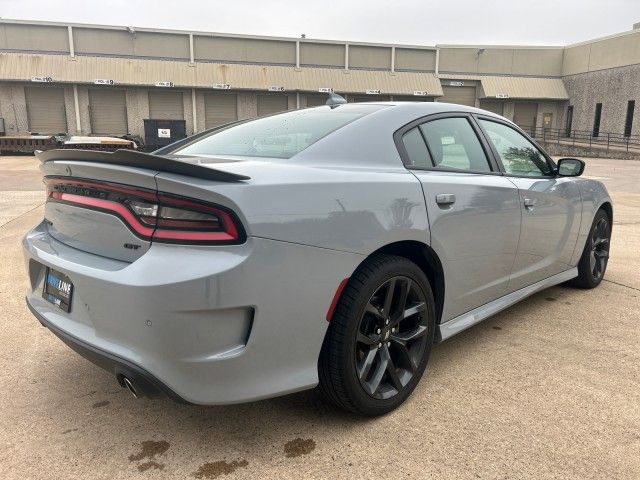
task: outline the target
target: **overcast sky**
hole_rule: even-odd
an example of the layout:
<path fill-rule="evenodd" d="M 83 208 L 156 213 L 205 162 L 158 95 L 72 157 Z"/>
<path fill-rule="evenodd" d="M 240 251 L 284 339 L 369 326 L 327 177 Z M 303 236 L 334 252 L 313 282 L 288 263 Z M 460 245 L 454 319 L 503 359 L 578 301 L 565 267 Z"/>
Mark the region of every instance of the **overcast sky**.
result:
<path fill-rule="evenodd" d="M 227 0 L 139 0 L 55 0 L 0 0 L 0 14 L 2 18 L 137 26 L 146 27 L 296 37 L 303 33 L 309 38 L 430 45 L 450 43 L 563 45 L 630 30 L 633 23 L 640 22 L 640 0 L 388 0 L 381 2 L 370 0 Z"/>

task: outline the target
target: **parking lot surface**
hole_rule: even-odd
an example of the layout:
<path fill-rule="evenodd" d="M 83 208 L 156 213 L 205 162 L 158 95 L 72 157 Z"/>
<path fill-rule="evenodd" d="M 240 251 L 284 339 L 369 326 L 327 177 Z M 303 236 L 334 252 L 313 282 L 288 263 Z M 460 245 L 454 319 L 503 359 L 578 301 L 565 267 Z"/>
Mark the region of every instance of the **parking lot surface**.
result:
<path fill-rule="evenodd" d="M 42 219 L 44 195 L 34 157 L 0 157 L 0 392 L 0 477 L 4 479 L 245 478 L 459 478 L 520 479 L 525 478 L 640 479 L 640 161 L 587 160 L 586 176 L 604 181 L 614 198 L 614 228 L 610 261 L 604 283 L 592 292 L 558 286 L 542 292 L 435 347 L 426 373 L 413 395 L 400 409 L 380 419 L 360 419 L 326 405 L 315 391 L 249 404 L 219 407 L 183 406 L 168 401 L 134 400 L 111 376 L 78 356 L 38 323 L 25 307 L 26 275 L 19 241 L 26 231 Z"/>

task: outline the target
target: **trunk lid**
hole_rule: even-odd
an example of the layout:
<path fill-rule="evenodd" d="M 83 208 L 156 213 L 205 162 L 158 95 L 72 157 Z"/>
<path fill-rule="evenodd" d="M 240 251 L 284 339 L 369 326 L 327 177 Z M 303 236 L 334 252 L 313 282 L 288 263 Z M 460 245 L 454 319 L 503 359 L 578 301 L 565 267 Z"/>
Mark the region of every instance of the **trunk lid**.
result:
<path fill-rule="evenodd" d="M 88 208 L 57 202 L 48 198 L 45 207 L 45 224 L 49 234 L 58 241 L 77 249 L 90 253 L 122 261 L 132 262 L 139 258 L 150 248 L 151 242 L 136 236 L 121 219 L 114 215 Z M 45 181 L 70 182 L 79 182 L 83 180 L 135 186 L 145 191 L 156 192 L 155 176 L 157 171 L 87 162 L 69 162 L 61 159 L 60 161 L 42 163 L 41 169 L 45 177 Z M 65 190 L 72 193 L 78 193 L 71 187 Z"/>
<path fill-rule="evenodd" d="M 235 182 L 248 177 L 174 159 L 132 151 L 117 151 L 113 153 L 76 150 L 51 150 L 37 155 L 42 162 L 41 169 L 48 187 L 47 201 L 45 207 L 45 224 L 49 234 L 57 240 L 69 246 L 86 252 L 121 261 L 132 262 L 144 255 L 151 245 L 150 235 L 156 229 L 143 225 L 133 229 L 129 220 L 131 212 L 113 202 L 114 198 L 124 198 L 122 186 L 126 186 L 127 193 L 133 188 L 137 196 L 151 203 L 157 202 L 157 191 L 156 176 L 163 171 L 200 179 Z M 102 207 L 106 202 L 117 207 L 119 211 L 108 213 Z M 67 201 L 71 198 L 81 199 L 82 205 Z"/>

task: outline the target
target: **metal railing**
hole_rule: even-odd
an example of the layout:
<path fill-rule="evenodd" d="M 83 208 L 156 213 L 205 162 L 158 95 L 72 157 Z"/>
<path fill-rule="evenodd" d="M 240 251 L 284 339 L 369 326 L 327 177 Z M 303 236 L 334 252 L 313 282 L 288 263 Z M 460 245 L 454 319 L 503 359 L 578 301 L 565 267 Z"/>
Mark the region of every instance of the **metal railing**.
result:
<path fill-rule="evenodd" d="M 626 136 L 622 133 L 600 132 L 595 136 L 592 131 L 584 130 L 570 130 L 563 128 L 531 127 L 523 126 L 522 129 L 535 139 L 542 142 L 602 149 L 607 151 L 611 150 L 618 151 L 636 151 L 640 150 L 640 135 L 632 135 Z"/>

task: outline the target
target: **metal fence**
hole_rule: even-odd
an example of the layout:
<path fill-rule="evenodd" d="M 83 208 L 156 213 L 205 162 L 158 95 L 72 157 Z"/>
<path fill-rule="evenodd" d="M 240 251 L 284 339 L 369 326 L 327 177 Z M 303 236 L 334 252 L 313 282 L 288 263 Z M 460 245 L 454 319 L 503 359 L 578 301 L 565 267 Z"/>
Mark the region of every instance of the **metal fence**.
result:
<path fill-rule="evenodd" d="M 528 127 L 521 127 L 532 137 L 539 141 L 558 144 L 603 149 L 601 150 L 636 151 L 640 151 L 640 135 L 634 135 L 626 136 L 622 133 L 600 132 L 595 136 L 592 131 L 582 130 L 568 130 L 564 128 Z"/>

